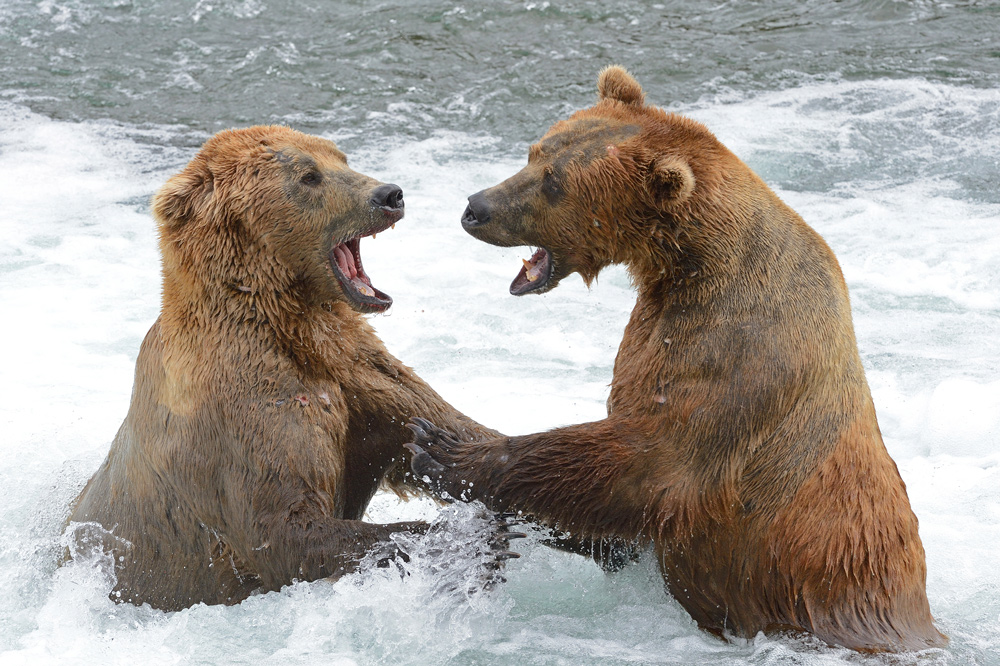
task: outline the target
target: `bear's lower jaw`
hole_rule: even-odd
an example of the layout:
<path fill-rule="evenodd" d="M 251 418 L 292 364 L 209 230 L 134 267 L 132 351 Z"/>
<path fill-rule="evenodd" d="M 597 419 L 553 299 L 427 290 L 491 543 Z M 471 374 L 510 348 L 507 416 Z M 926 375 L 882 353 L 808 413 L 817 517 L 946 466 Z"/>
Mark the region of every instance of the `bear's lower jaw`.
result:
<path fill-rule="evenodd" d="M 524 264 L 510 286 L 510 293 L 517 296 L 529 293 L 541 293 L 550 289 L 556 285 L 551 281 L 554 273 L 554 264 L 551 253 L 541 246 L 533 255 L 530 260 L 522 260 Z"/>
<path fill-rule="evenodd" d="M 360 254 L 360 236 L 343 242 L 335 246 L 329 253 L 329 261 L 331 268 L 341 285 L 342 290 L 349 304 L 356 310 L 364 313 L 385 311 L 392 305 L 391 297 L 373 286 L 370 279 L 363 269 Z"/>

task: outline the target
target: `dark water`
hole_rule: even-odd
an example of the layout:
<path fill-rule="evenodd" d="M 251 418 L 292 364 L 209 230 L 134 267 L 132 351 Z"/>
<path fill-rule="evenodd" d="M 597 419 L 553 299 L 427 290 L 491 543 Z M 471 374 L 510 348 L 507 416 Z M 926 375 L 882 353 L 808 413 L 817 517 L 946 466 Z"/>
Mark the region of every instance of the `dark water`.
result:
<path fill-rule="evenodd" d="M 861 1 L 661 2 L 574 0 L 563 2 L 476 1 L 322 2 L 315 0 L 213 0 L 152 2 L 139 0 L 6 0 L 0 7 L 0 95 L 58 120 L 111 119 L 135 125 L 180 125 L 193 143 L 223 127 L 269 122 L 289 123 L 307 132 L 338 132 L 367 140 L 373 134 L 419 138 L 442 128 L 504 136 L 514 143 L 529 141 L 554 119 L 592 102 L 595 73 L 610 62 L 625 65 L 644 83 L 651 99 L 664 106 L 694 102 L 703 97 L 779 89 L 820 79 L 917 78 L 992 89 L 1000 82 L 1000 2 Z"/>

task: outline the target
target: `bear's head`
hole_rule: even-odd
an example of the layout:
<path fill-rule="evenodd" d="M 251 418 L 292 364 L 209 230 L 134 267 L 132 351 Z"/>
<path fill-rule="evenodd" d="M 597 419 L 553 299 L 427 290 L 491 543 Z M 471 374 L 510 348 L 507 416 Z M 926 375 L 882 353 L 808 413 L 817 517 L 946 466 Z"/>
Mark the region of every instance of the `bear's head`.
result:
<path fill-rule="evenodd" d="M 599 103 L 555 124 L 529 151 L 528 165 L 506 181 L 470 196 L 462 221 L 463 227 L 477 239 L 499 246 L 533 246 L 538 248 L 511 283 L 510 292 L 515 295 L 547 292 L 568 275 L 577 271 L 588 283 L 610 263 L 653 264 L 662 260 L 665 244 L 672 242 L 675 223 L 700 183 L 695 170 L 719 144 L 702 125 L 645 104 L 643 88 L 622 67 L 605 67 L 598 77 Z"/>
<path fill-rule="evenodd" d="M 287 297 L 308 306 L 342 299 L 359 312 L 385 311 L 391 304 L 391 298 L 373 286 L 361 263 L 360 239 L 384 231 L 404 216 L 403 194 L 399 186 L 382 183 L 349 169 L 346 157 L 333 142 L 278 126 L 260 126 L 220 132 L 209 140 L 187 166 L 164 185 L 154 197 L 152 207 L 159 225 L 165 287 L 203 291 L 217 289 L 260 294 L 262 298 Z"/>

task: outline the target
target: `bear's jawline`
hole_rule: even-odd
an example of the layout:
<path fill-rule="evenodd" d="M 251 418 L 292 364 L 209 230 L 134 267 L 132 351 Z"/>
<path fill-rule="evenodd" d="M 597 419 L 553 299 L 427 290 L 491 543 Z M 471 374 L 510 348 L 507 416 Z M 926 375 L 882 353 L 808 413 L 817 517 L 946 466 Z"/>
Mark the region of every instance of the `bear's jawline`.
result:
<path fill-rule="evenodd" d="M 525 261 L 519 272 L 510 285 L 510 293 L 517 296 L 536 291 L 544 291 L 552 276 L 554 265 L 549 251 L 540 247 L 533 255 L 530 260 Z M 528 270 L 530 265 L 532 275 L 538 276 L 533 280 L 528 280 Z"/>
<path fill-rule="evenodd" d="M 373 286 L 369 277 L 365 272 L 362 265 L 360 253 L 360 236 L 345 241 L 337 245 L 330 251 L 329 260 L 332 270 L 340 282 L 344 293 L 357 309 L 366 312 L 380 312 L 389 308 L 392 303 L 391 297 Z"/>

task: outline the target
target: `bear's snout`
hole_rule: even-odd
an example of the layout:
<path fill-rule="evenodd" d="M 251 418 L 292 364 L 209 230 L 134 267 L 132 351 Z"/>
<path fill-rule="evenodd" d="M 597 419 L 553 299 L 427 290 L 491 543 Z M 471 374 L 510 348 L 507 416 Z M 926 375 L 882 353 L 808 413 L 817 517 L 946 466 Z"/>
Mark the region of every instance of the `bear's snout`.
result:
<path fill-rule="evenodd" d="M 486 225 L 490 220 L 490 207 L 483 193 L 483 191 L 470 196 L 468 199 L 469 203 L 462 217 L 461 221 L 464 229 L 469 230 Z"/>

